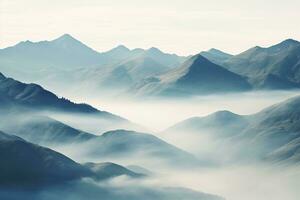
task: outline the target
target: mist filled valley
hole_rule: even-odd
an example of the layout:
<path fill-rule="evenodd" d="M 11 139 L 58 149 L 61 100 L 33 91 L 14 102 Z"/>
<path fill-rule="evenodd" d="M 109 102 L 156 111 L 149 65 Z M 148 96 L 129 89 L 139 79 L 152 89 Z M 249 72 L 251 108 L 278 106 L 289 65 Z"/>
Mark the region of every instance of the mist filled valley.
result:
<path fill-rule="evenodd" d="M 234 94 L 201 96 L 185 99 L 180 98 L 176 99 L 152 99 L 142 100 L 125 97 L 114 99 L 91 95 L 89 99 L 73 96 L 76 102 L 87 102 L 97 108 L 109 110 L 130 120 L 140 125 L 136 130 L 150 133 L 163 140 L 183 150 L 192 154 L 199 160 L 199 164 L 188 166 L 182 165 L 180 160 L 176 163 L 164 164 L 155 157 L 150 159 L 144 155 L 149 148 L 143 149 L 137 157 L 131 158 L 122 155 L 114 158 L 94 157 L 88 159 L 81 149 L 93 148 L 91 144 L 77 148 L 73 146 L 54 146 L 57 150 L 66 154 L 80 162 L 91 160 L 98 162 L 112 161 L 127 166 L 143 166 L 154 174 L 146 183 L 152 185 L 184 187 L 213 194 L 218 194 L 224 198 L 236 200 L 243 199 L 270 199 L 274 200 L 287 199 L 295 200 L 299 198 L 300 171 L 298 165 L 291 164 L 289 160 L 281 161 L 271 159 L 266 161 L 256 154 L 256 149 L 260 147 L 255 143 L 245 145 L 246 141 L 234 141 L 225 134 L 240 134 L 241 130 L 233 130 L 240 124 L 231 124 L 230 120 L 223 117 L 229 117 L 225 111 L 229 111 L 242 116 L 255 114 L 268 107 L 299 95 L 299 90 L 293 91 L 262 91 Z M 191 124 L 181 125 L 182 121 L 195 117 L 205 117 L 219 111 L 224 114 L 206 126 L 201 127 L 201 122 Z M 94 133 L 101 136 L 102 132 L 96 129 Z M 241 126 L 246 126 L 241 121 Z M 214 121 L 218 119 L 220 122 Z"/>
<path fill-rule="evenodd" d="M 300 42 L 293 39 L 286 39 L 266 47 L 256 46 L 234 55 L 214 48 L 193 55 L 185 56 L 164 52 L 156 47 L 131 49 L 121 45 L 105 52 L 98 52 L 69 34 L 64 34 L 54 39 L 38 41 L 22 41 L 13 46 L 0 49 L 0 199 L 11 200 L 23 199 L 28 200 L 55 200 L 59 199 L 74 200 L 154 200 L 283 200 L 299 200 L 300 194 Z"/>

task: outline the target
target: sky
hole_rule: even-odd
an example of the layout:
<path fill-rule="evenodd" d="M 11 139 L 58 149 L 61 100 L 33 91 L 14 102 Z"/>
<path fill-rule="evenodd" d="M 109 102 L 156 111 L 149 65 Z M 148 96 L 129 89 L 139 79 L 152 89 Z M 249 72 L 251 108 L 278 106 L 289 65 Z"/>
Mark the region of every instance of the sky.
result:
<path fill-rule="evenodd" d="M 144 48 L 157 47 L 164 51 L 181 55 L 188 55 L 212 48 L 216 48 L 230 53 L 236 54 L 254 46 L 269 46 L 288 38 L 300 40 L 300 0 L 242 0 L 153 0 L 50 0 L 0 0 L 0 48 L 4 48 L 25 40 L 37 41 L 54 39 L 65 33 L 68 33 L 94 49 L 101 52 L 122 44 L 130 48 Z"/>

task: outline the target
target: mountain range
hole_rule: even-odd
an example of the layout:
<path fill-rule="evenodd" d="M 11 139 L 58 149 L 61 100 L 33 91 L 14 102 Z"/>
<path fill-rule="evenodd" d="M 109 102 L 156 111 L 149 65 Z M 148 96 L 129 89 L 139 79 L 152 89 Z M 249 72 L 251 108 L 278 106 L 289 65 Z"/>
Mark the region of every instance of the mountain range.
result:
<path fill-rule="evenodd" d="M 91 85 L 98 85 L 102 89 L 114 82 L 118 86 L 123 86 L 127 84 L 130 88 L 131 82 L 135 82 L 142 76 L 156 75 L 161 72 L 179 66 L 185 59 L 185 57 L 172 54 L 165 53 L 154 47 L 147 49 L 135 49 L 131 50 L 126 47 L 121 45 L 109 51 L 100 53 L 90 48 L 67 33 L 58 38 L 50 41 L 33 42 L 29 41 L 21 42 L 14 46 L 0 49 L 0 71 L 19 80 L 27 82 L 35 82 L 49 88 L 53 91 L 60 92 L 72 89 L 78 91 L 86 84 Z M 93 88 L 84 87 L 85 90 L 100 89 L 91 87 Z M 78 84 L 77 88 L 73 88 L 74 84 Z M 118 83 L 120 78 L 122 83 Z M 79 81 L 82 85 L 78 85 Z"/>
<path fill-rule="evenodd" d="M 132 177 L 140 177 L 143 175 L 134 172 L 114 163 L 98 163 L 100 164 L 92 163 L 80 164 L 61 154 L 52 150 L 26 141 L 19 137 L 0 132 L 0 158 L 6 160 L 0 167 L 0 185 L 3 186 L 40 186 L 65 182 L 79 179 L 84 177 L 88 177 L 99 180 L 103 180 L 109 178 L 122 175 L 126 175 Z"/>
<path fill-rule="evenodd" d="M 229 71 L 222 67 L 209 61 L 201 55 L 197 55 L 190 58 L 181 65 L 180 67 L 163 74 L 159 76 L 147 78 L 144 82 L 137 85 L 135 89 L 139 95 L 151 95 L 174 96 L 180 96 L 205 94 L 216 93 L 236 92 L 241 91 L 246 91 L 251 89 L 251 85 L 247 82 L 246 78 L 234 73 Z"/>
<path fill-rule="evenodd" d="M 212 60 L 229 70 L 238 74 L 248 77 L 253 87 L 257 89 L 284 89 L 299 88 L 300 78 L 299 80 L 300 48 L 300 42 L 292 39 L 287 39 L 275 45 L 268 47 L 263 47 L 257 46 L 239 54 L 232 56 L 216 58 L 219 53 L 215 53 L 214 56 L 210 55 L 203 55 L 208 57 L 207 58 Z"/>
<path fill-rule="evenodd" d="M 300 112 L 299 108 L 300 102 L 300 95 L 269 107 L 255 114 L 249 115 L 239 115 L 226 111 L 220 111 L 204 117 L 194 117 L 178 123 L 164 131 L 166 133 L 174 133 L 182 134 L 187 133 L 204 134 L 208 134 L 216 140 L 221 140 L 228 141 L 222 145 L 229 145 L 236 146 L 238 150 L 244 157 L 249 158 L 258 157 L 264 160 L 286 163 L 300 163 L 300 153 L 299 149 L 300 145 L 299 141 L 300 135 Z"/>
<path fill-rule="evenodd" d="M 112 128 L 116 129 L 125 123 L 130 127 L 130 122 L 122 118 L 107 112 L 100 111 L 86 104 L 75 104 L 68 100 L 58 97 L 52 93 L 35 84 L 26 84 L 1 75 L 0 85 L 1 102 L 0 107 L 1 112 L 0 117 L 1 122 L 0 129 L 16 135 L 36 144 L 48 146 L 48 147 L 73 145 L 86 146 L 81 153 L 85 152 L 87 157 L 93 157 L 94 159 L 120 157 L 124 155 L 129 158 L 137 157 L 142 151 L 145 157 L 159 158 L 167 163 L 175 162 L 179 160 L 185 160 L 187 165 L 199 163 L 197 159 L 190 154 L 181 150 L 176 147 L 161 140 L 153 135 L 137 132 L 122 130 L 118 130 L 106 132 L 99 136 L 81 130 L 79 121 L 83 121 L 84 117 L 88 115 L 89 122 L 92 118 L 97 121 L 93 125 L 98 131 L 103 130 L 103 126 L 108 124 L 102 121 L 110 121 Z M 53 111 L 65 113 L 63 118 L 70 123 L 64 123 L 51 114 Z M 73 119 L 78 113 L 80 117 L 71 124 L 69 118 Z M 71 126 L 73 123 L 77 124 L 79 128 Z"/>
<path fill-rule="evenodd" d="M 60 98 L 53 93 L 36 84 L 28 84 L 20 82 L 11 78 L 6 77 L 0 73 L 0 93 L 1 95 L 0 100 L 1 104 L 0 109 L 6 112 L 6 116 L 11 112 L 19 112 L 17 114 L 30 116 L 35 115 L 46 115 L 47 117 L 60 119 L 63 118 L 68 118 L 65 123 L 74 124 L 81 124 L 75 121 L 80 118 L 83 125 L 87 123 L 91 123 L 91 119 L 100 126 L 102 126 L 101 130 L 99 126 L 99 131 L 110 130 L 110 127 L 129 128 L 139 127 L 123 118 L 105 111 L 101 111 L 87 104 L 80 104 L 74 103 L 69 100 L 64 98 Z M 44 120 L 44 122 L 49 121 L 49 123 L 56 123 L 48 119 L 42 118 L 33 123 L 37 123 Z M 21 123 L 30 123 L 30 118 L 21 117 L 23 122 L 19 121 Z M 15 113 L 15 115 L 16 121 L 19 119 Z M 38 117 L 34 116 L 32 117 L 36 118 Z"/>
<path fill-rule="evenodd" d="M 176 93 L 182 95 L 235 92 L 246 91 L 252 89 L 273 89 L 292 89 L 299 88 L 300 78 L 299 73 L 299 53 L 300 43 L 295 40 L 289 39 L 267 48 L 257 46 L 239 54 L 232 55 L 213 48 L 208 51 L 203 51 L 194 56 L 181 56 L 165 53 L 156 48 L 143 49 L 137 48 L 131 50 L 124 46 L 120 45 L 106 52 L 98 52 L 90 48 L 70 35 L 66 34 L 58 38 L 50 41 L 33 42 L 27 41 L 21 42 L 14 46 L 0 49 L 0 71 L 21 81 L 34 82 L 44 86 L 58 93 L 63 93 L 67 91 L 78 93 L 84 91 L 89 94 L 94 93 L 116 95 L 127 93 L 134 95 L 167 95 Z"/>

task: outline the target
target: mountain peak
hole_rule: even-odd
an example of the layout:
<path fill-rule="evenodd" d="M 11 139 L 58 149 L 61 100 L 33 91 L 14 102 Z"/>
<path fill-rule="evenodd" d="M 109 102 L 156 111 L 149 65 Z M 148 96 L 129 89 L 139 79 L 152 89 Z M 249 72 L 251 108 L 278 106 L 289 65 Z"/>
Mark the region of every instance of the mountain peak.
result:
<path fill-rule="evenodd" d="M 75 39 L 75 38 L 71 36 L 72 35 L 65 33 L 67 34 L 64 34 L 57 39 Z"/>
<path fill-rule="evenodd" d="M 300 45 L 300 42 L 292 39 L 287 39 L 277 44 L 270 47 L 269 49 L 274 50 L 279 50 L 286 49 L 296 46 Z"/>
<path fill-rule="evenodd" d="M 75 42 L 73 41 L 78 42 L 79 42 L 79 41 L 69 34 L 63 34 L 62 36 L 58 37 L 58 38 L 53 40 L 53 41 L 58 42 Z"/>
<path fill-rule="evenodd" d="M 115 48 L 118 49 L 122 49 L 129 50 L 126 46 L 121 44 L 122 45 L 119 45 Z"/>
<path fill-rule="evenodd" d="M 205 62 L 206 63 L 210 63 L 210 61 L 206 58 L 200 54 L 199 54 L 195 55 L 195 56 L 193 60 L 194 60 L 193 63 L 201 63 Z"/>
<path fill-rule="evenodd" d="M 287 39 L 281 42 L 283 44 L 299 44 L 300 42 L 296 40 L 290 38 L 288 39 Z"/>
<path fill-rule="evenodd" d="M 208 52 L 215 53 L 219 53 L 223 52 L 215 48 L 212 48 L 208 50 Z"/>
<path fill-rule="evenodd" d="M 189 73 L 195 73 L 193 72 L 194 70 L 198 71 L 200 69 L 208 69 L 212 67 L 216 65 L 215 64 L 211 62 L 206 58 L 200 54 L 198 54 L 192 57 L 184 63 L 183 62 L 182 69 Z"/>
<path fill-rule="evenodd" d="M 127 47 L 123 45 L 119 45 L 114 48 L 108 51 L 111 52 L 128 52 L 131 50 L 127 48 Z"/>
<path fill-rule="evenodd" d="M 235 118 L 240 116 L 227 110 L 220 110 L 222 111 L 218 111 L 207 116 L 210 117 L 214 118 L 216 119 L 220 119 L 218 120 L 222 119 Z"/>
<path fill-rule="evenodd" d="M 155 47 L 152 47 L 148 49 L 147 52 L 152 53 L 162 53 L 162 51 Z"/>

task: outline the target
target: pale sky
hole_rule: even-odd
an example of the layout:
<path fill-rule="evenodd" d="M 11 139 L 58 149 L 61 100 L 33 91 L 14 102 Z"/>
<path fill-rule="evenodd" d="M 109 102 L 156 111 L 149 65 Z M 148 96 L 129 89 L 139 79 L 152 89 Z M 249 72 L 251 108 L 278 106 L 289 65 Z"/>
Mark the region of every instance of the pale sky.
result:
<path fill-rule="evenodd" d="M 148 48 L 154 46 L 164 51 L 183 55 L 194 54 L 213 47 L 232 53 L 238 53 L 256 45 L 267 46 L 288 38 L 300 40 L 300 0 L 294 0 L 165 0 L 46 0 L 0 0 L 0 48 L 10 46 L 24 40 L 36 41 L 53 39 L 67 32 L 99 52 L 105 51 L 118 45 L 122 44 L 130 48 Z"/>

